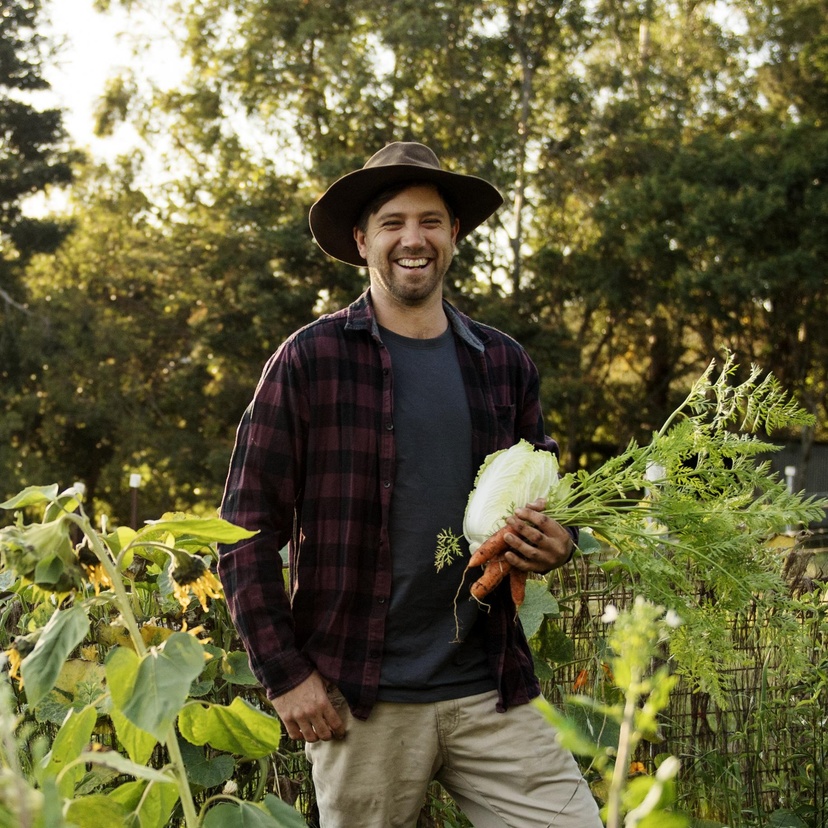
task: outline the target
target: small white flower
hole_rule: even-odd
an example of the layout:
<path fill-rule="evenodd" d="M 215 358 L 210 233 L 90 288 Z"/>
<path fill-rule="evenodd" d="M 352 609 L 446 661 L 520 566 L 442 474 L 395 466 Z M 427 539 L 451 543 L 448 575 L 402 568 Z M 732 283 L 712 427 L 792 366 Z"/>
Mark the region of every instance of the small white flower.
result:
<path fill-rule="evenodd" d="M 605 608 L 604 614 L 602 616 L 600 620 L 605 623 L 612 623 L 616 621 L 618 617 L 619 613 L 618 609 L 612 604 L 608 604 Z"/>
<path fill-rule="evenodd" d="M 668 756 L 660 765 L 656 772 L 656 777 L 659 781 L 664 782 L 668 781 L 676 776 L 680 769 L 680 760 L 674 756 Z"/>
<path fill-rule="evenodd" d="M 678 628 L 682 623 L 682 618 L 673 610 L 671 609 L 666 612 L 664 620 L 667 625 L 672 628 Z"/>

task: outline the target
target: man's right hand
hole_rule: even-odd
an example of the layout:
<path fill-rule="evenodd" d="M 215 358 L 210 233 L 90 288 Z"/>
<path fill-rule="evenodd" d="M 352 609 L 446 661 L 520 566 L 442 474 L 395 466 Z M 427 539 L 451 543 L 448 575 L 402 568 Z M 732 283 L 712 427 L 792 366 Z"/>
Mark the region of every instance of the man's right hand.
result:
<path fill-rule="evenodd" d="M 324 681 L 318 672 L 313 672 L 307 679 L 288 692 L 272 700 L 273 707 L 286 728 L 289 738 L 296 740 L 303 739 L 307 742 L 345 738 L 345 727 L 341 718 L 329 699 Z"/>

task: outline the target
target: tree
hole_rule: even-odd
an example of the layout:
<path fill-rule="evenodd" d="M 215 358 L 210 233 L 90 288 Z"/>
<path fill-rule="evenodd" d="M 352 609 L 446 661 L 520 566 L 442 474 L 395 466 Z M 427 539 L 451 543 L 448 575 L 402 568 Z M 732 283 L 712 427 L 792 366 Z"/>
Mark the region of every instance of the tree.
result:
<path fill-rule="evenodd" d="M 0 287 L 6 291 L 6 301 L 10 301 L 10 273 L 13 267 L 23 265 L 32 254 L 55 249 L 67 229 L 54 220 L 29 218 L 24 215 L 21 203 L 24 199 L 53 185 L 68 184 L 71 180 L 71 161 L 77 157 L 66 149 L 66 136 L 60 111 L 56 109 L 39 110 L 27 100 L 35 93 L 49 88 L 41 73 L 46 43 L 36 28 L 41 8 L 40 0 L 0 0 L 0 136 L 0 241 L 4 247 L 0 271 Z"/>
<path fill-rule="evenodd" d="M 41 8 L 40 0 L 0 0 L 0 375 L 4 392 L 18 387 L 24 374 L 24 350 L 21 338 L 21 327 L 31 319 L 25 287 L 20 277 L 27 263 L 35 253 L 55 250 L 68 229 L 65 222 L 53 219 L 38 219 L 24 215 L 23 204 L 26 198 L 51 186 L 66 184 L 71 180 L 71 162 L 75 156 L 66 147 L 61 113 L 56 109 L 39 110 L 29 101 L 48 86 L 41 73 L 46 44 L 36 28 Z M 5 402 L 0 393 L 0 407 Z"/>
<path fill-rule="evenodd" d="M 540 366 L 550 430 L 564 444 L 566 468 L 595 464 L 660 424 L 691 377 L 725 346 L 774 369 L 786 384 L 812 396 L 809 411 L 824 410 L 824 343 L 806 308 L 824 304 L 824 128 L 812 113 L 807 120 L 760 95 L 779 61 L 759 46 L 782 35 L 745 2 L 746 29 L 732 28 L 713 3 L 548 3 L 501 0 L 419 6 L 410 0 L 346 3 L 203 0 L 169 10 L 192 71 L 173 91 L 153 88 L 136 75 L 113 79 L 99 115 L 106 129 L 122 116 L 132 120 L 168 163 L 167 180 L 151 189 L 138 189 L 139 156 L 121 170 L 95 171 L 76 203 L 77 235 L 58 252 L 28 270 L 43 300 L 57 281 L 68 319 L 80 305 L 125 337 L 128 326 L 106 300 L 114 273 L 126 283 L 140 282 L 141 304 L 129 305 L 131 324 L 142 332 L 123 356 L 137 381 L 124 384 L 123 412 L 103 429 L 117 435 L 118 450 L 102 469 L 102 497 L 110 495 L 128 467 L 148 462 L 167 471 L 163 497 L 180 506 L 220 487 L 234 428 L 266 358 L 290 330 L 349 300 L 365 286 L 365 273 L 329 260 L 314 246 L 307 227 L 307 208 L 331 179 L 359 165 L 386 141 L 413 139 L 431 143 L 449 168 L 480 173 L 504 192 L 506 206 L 459 251 L 447 288 L 452 301 L 524 342 Z M 86 372 L 96 361 L 79 346 L 60 341 Z M 797 54 L 819 52 L 806 38 L 807 26 L 797 25 Z M 783 11 L 799 22 L 799 0 L 790 0 Z M 75 290 L 78 272 L 99 290 Z M 109 186 L 119 195 L 106 203 L 95 195 Z"/>

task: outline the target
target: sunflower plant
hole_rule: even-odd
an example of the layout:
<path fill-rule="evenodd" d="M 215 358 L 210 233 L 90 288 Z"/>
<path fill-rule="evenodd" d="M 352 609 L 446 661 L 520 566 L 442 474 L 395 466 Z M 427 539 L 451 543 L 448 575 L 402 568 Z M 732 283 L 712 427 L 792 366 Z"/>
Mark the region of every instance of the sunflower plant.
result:
<path fill-rule="evenodd" d="M 215 617 L 223 610 L 221 586 L 213 571 L 216 542 L 235 542 L 252 534 L 220 519 L 169 514 L 138 529 L 92 525 L 78 487 L 61 492 L 54 486 L 28 488 L 0 506 L 14 516 L 12 524 L 0 530 L 0 575 L 6 596 L 2 614 L 17 621 L 5 624 L 7 671 L 0 689 L 3 761 L 0 776 L 0 825 L 113 826 L 224 828 L 252 824 L 266 828 L 288 828 L 306 825 L 298 810 L 265 792 L 266 758 L 280 748 L 281 726 L 257 692 L 243 652 L 227 651 L 210 639 L 208 627 L 221 631 Z M 251 773 L 258 779 L 249 798 L 238 797 L 238 776 Z M 228 703 L 220 702 L 221 688 L 227 688 Z"/>

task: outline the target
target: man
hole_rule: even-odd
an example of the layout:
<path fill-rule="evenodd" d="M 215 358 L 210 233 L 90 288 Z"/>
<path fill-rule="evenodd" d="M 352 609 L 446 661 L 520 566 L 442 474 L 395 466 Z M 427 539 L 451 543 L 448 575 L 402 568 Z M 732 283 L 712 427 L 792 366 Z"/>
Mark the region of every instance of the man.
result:
<path fill-rule="evenodd" d="M 323 828 L 414 827 L 430 780 L 437 778 L 478 828 L 600 827 L 597 808 L 575 764 L 528 701 L 540 693 L 530 653 L 506 584 L 482 607 L 470 598 L 462 559 L 438 572 L 433 559 L 440 531 L 460 533 L 465 505 L 484 456 L 524 439 L 552 451 L 556 444 L 544 435 L 536 369 L 521 347 L 503 333 L 471 321 L 443 300 L 443 281 L 459 241 L 487 219 L 503 202 L 495 187 L 482 179 L 443 170 L 433 152 L 419 143 L 394 143 L 377 152 L 362 168 L 337 180 L 311 208 L 310 227 L 319 246 L 332 257 L 369 270 L 370 288 L 348 308 L 321 318 L 289 337 L 267 364 L 253 400 L 240 423 L 221 516 L 259 533 L 249 540 L 220 550 L 219 569 L 231 613 L 253 667 L 291 738 L 306 740 Z M 543 500 L 516 509 L 510 519 L 508 562 L 521 571 L 544 573 L 568 561 L 573 537 L 542 512 Z M 278 550 L 289 545 L 289 588 L 285 591 Z"/>

